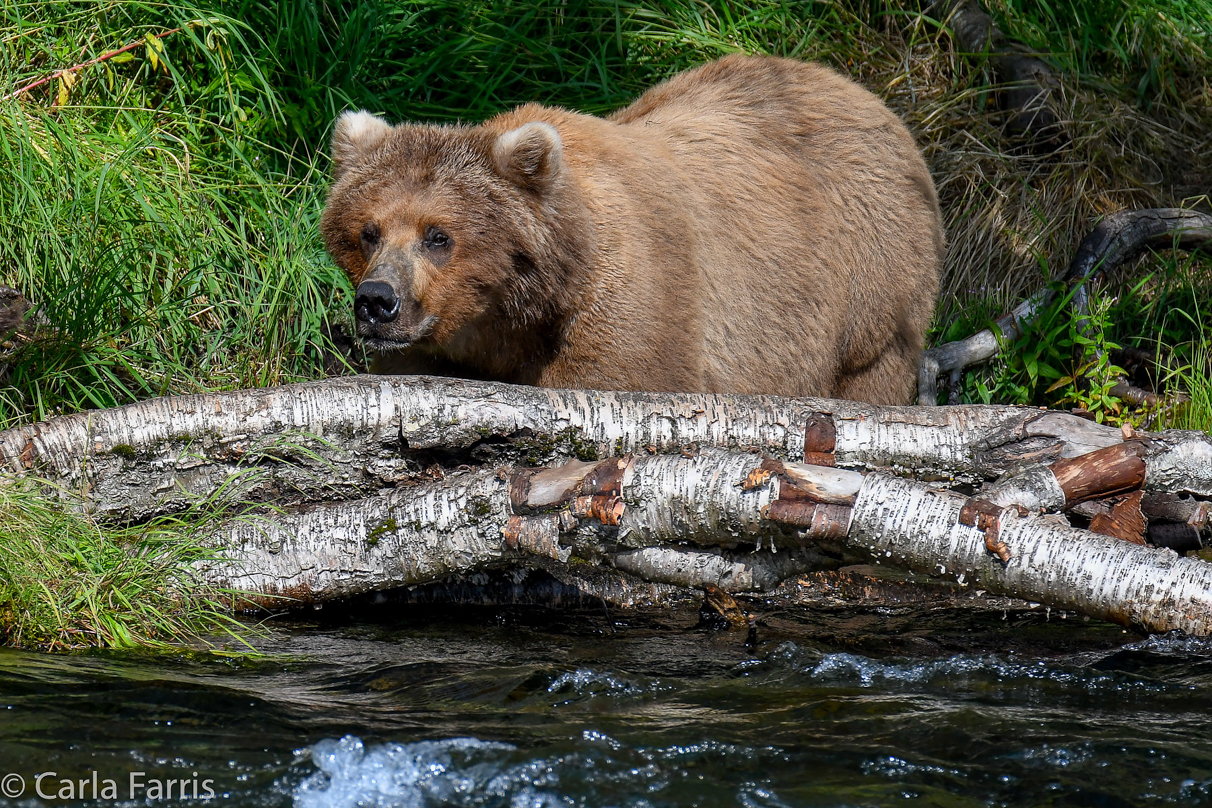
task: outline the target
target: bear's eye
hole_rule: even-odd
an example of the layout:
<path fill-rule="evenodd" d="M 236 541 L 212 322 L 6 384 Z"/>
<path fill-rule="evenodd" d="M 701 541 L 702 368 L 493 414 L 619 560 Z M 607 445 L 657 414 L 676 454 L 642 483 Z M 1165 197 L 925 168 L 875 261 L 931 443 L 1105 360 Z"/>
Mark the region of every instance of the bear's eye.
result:
<path fill-rule="evenodd" d="M 428 227 L 425 232 L 424 239 L 424 244 L 428 249 L 438 251 L 449 249 L 452 243 L 451 238 L 443 231 L 434 227 Z"/>
<path fill-rule="evenodd" d="M 381 235 L 378 226 L 373 223 L 368 223 L 363 228 L 360 235 L 360 241 L 363 252 L 368 258 L 373 253 L 379 242 Z"/>

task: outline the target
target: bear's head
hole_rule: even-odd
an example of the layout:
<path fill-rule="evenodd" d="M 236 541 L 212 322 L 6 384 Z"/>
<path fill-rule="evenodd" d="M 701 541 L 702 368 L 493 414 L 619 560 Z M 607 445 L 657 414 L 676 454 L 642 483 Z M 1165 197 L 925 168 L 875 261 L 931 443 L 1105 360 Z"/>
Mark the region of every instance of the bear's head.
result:
<path fill-rule="evenodd" d="M 476 127 L 391 125 L 365 112 L 346 112 L 336 123 L 332 143 L 334 180 L 320 224 L 328 251 L 356 285 L 355 306 L 358 332 L 371 348 L 384 353 L 419 344 L 495 375 L 507 375 L 510 367 L 534 352 L 538 331 L 550 330 L 566 311 L 573 291 L 570 276 L 583 261 L 588 228 L 564 168 L 561 136 L 553 125 L 543 121 L 495 120 Z"/>

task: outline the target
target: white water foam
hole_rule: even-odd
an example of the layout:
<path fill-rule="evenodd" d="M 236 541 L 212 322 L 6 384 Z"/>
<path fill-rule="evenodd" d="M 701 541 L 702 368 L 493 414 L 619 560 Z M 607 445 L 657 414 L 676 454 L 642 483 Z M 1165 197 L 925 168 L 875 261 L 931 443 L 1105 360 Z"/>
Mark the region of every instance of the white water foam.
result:
<path fill-rule="evenodd" d="M 318 770 L 293 789 L 294 808 L 435 808 L 440 805 L 473 808 L 565 808 L 606 804 L 629 808 L 652 808 L 651 798 L 676 784 L 694 783 L 696 766 L 734 764 L 739 760 L 749 767 L 760 756 L 787 762 L 786 755 L 775 748 L 753 749 L 708 741 L 682 746 L 630 749 L 601 731 L 585 730 L 580 738 L 589 748 L 526 759 L 515 746 L 469 738 L 366 746 L 355 736 L 320 741 L 307 751 Z M 755 808 L 787 808 L 768 783 L 748 781 L 734 785 L 736 803 Z"/>
<path fill-rule="evenodd" d="M 936 681 L 952 681 L 958 678 L 1010 682 L 1017 680 L 1034 680 L 1086 691 L 1138 691 L 1155 692 L 1167 689 L 1163 684 L 1142 680 L 1126 674 L 1107 673 L 1089 669 L 1060 667 L 1043 660 L 1018 662 L 991 655 L 973 656 L 958 655 L 952 657 L 918 662 L 900 661 L 883 661 L 848 653 L 832 653 L 824 656 L 804 670 L 811 678 L 866 687 L 897 685 L 926 685 Z"/>
<path fill-rule="evenodd" d="M 468 804 L 470 798 L 482 792 L 490 780 L 501 773 L 503 754 L 515 749 L 509 744 L 482 741 L 474 738 L 460 738 L 404 744 L 386 744 L 365 748 L 361 739 L 347 735 L 339 740 L 325 739 L 310 749 L 312 762 L 321 770 L 297 785 L 293 795 L 296 808 L 417 808 L 430 805 Z M 555 798 L 532 790 L 523 789 L 513 795 L 512 806 L 543 806 L 560 804 Z"/>
<path fill-rule="evenodd" d="M 564 673 L 557 677 L 548 687 L 548 693 L 556 694 L 570 691 L 578 696 L 595 696 L 600 695 L 630 697 L 645 695 L 646 690 L 642 685 L 606 672 L 601 672 L 588 669 L 578 669 L 579 670 Z"/>

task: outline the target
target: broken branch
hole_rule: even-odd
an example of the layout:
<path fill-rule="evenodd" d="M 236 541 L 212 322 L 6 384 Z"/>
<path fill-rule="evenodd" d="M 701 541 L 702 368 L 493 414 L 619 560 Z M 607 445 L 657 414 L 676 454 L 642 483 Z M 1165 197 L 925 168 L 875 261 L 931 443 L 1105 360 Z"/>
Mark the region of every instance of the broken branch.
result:
<path fill-rule="evenodd" d="M 59 70 L 42 78 L 29 83 L 11 92 L 2 99 L 6 101 L 14 99 L 38 87 L 67 75 L 96 64 L 101 63 L 141 46 L 147 45 L 148 41 L 145 37 L 134 41 L 118 49 L 107 52 L 87 61 Z M 179 27 L 156 34 L 147 35 L 157 40 L 161 40 L 173 34 L 180 32 L 184 29 Z"/>

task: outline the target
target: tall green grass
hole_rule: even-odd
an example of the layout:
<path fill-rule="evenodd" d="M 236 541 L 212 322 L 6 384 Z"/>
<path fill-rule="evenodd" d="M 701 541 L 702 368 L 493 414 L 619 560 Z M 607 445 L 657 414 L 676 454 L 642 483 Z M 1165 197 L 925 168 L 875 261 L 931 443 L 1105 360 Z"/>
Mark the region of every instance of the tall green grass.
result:
<path fill-rule="evenodd" d="M 325 186 L 324 144 L 332 121 L 345 107 L 366 107 L 394 119 L 480 120 L 517 103 L 535 100 L 597 113 L 621 106 L 656 81 L 705 60 L 738 51 L 823 59 L 860 73 L 942 47 L 939 32 L 896 5 L 876 0 L 837 2 L 659 0 L 647 3 L 594 0 L 336 0 L 329 2 L 74 0 L 35 3 L 0 0 L 1 85 L 10 88 L 173 28 L 183 30 L 127 54 L 0 104 L 0 278 L 37 302 L 44 327 L 3 354 L 0 425 L 160 394 L 283 383 L 322 375 L 341 367 L 330 329 L 348 321 L 350 288 L 324 254 L 315 231 Z M 1138 84 L 1147 70 L 1190 71 L 1208 66 L 1208 6 L 1188 0 L 1061 0 L 1051 4 L 996 0 L 989 4 L 1011 33 L 1038 45 L 1063 67 Z"/>
<path fill-rule="evenodd" d="M 5 5 L 0 33 L 9 48 L 2 85 L 21 86 L 30 79 L 173 27 L 185 29 L 165 39 L 153 62 L 148 45 L 127 61 L 83 68 L 67 89 L 60 80 L 0 106 L 0 277 L 36 302 L 43 327 L 6 356 L 6 384 L 0 391 L 0 426 L 88 407 L 106 407 L 151 395 L 272 384 L 314 377 L 323 371 L 326 320 L 339 320 L 349 288 L 343 278 L 325 259 L 314 234 L 322 190 L 314 154 L 282 155 L 280 147 L 257 138 L 280 113 L 278 96 L 252 58 L 251 32 L 235 20 L 184 6 L 100 2 Z"/>
<path fill-rule="evenodd" d="M 348 320 L 350 288 L 321 250 L 316 225 L 325 188 L 323 145 L 332 120 L 344 108 L 360 105 L 396 118 L 481 119 L 519 102 L 539 100 L 600 112 L 622 104 L 659 79 L 714 56 L 741 50 L 805 56 L 819 50 L 843 16 L 833 5 L 762 0 L 745 4 L 550 2 L 149 3 L 131 0 L 7 3 L 0 7 L 0 38 L 7 48 L 0 85 L 11 88 L 173 28 L 181 30 L 114 60 L 91 66 L 0 105 L 0 278 L 36 302 L 44 327 L 6 352 L 0 398 L 0 427 L 90 407 L 106 407 L 154 395 L 277 384 L 319 376 L 341 365 L 329 331 Z"/>
<path fill-rule="evenodd" d="M 1189 289 L 1171 290 L 1157 296 L 1154 305 L 1148 307 L 1148 315 L 1158 320 L 1158 327 L 1144 332 L 1159 334 L 1152 346 L 1170 369 L 1163 382 L 1181 395 L 1162 412 L 1159 425 L 1164 427 L 1207 431 L 1212 432 L 1212 303 L 1212 261 L 1208 261 L 1209 273 L 1202 278 L 1203 282 L 1194 281 Z"/>
<path fill-rule="evenodd" d="M 1152 104 L 1155 99 L 1184 104 L 1191 100 L 1182 96 L 1186 86 L 1207 76 L 1207 65 L 1212 58 L 1212 4 L 1204 0 L 1001 0 L 990 7 L 1019 39 L 1052 58 L 1071 75 L 1124 84 L 1142 104 Z"/>
<path fill-rule="evenodd" d="M 598 114 L 626 103 L 652 84 L 681 70 L 728 53 L 743 51 L 795 56 L 817 55 L 849 24 L 853 15 L 838 4 L 779 0 L 715 3 L 660 0 L 645 3 L 568 0 L 557 2 L 495 0 L 396 2 L 350 1 L 334 3 L 257 3 L 243 7 L 269 33 L 265 41 L 279 68 L 273 74 L 285 99 L 284 112 L 298 137 L 311 143 L 345 105 L 367 107 L 395 119 L 478 120 L 520 103 L 537 100 Z"/>
<path fill-rule="evenodd" d="M 196 564 L 216 558 L 215 552 L 201 545 L 205 530 L 214 523 L 198 514 L 158 519 L 142 526 L 124 527 L 95 523 L 79 510 L 77 498 L 64 491 L 54 495 L 32 484 L 7 483 L 0 487 L 0 644 L 61 650 L 96 647 L 124 649 L 190 642 L 201 636 L 226 636 L 237 640 L 249 631 L 231 616 L 226 603 L 230 595 L 207 586 L 194 569 Z"/>

